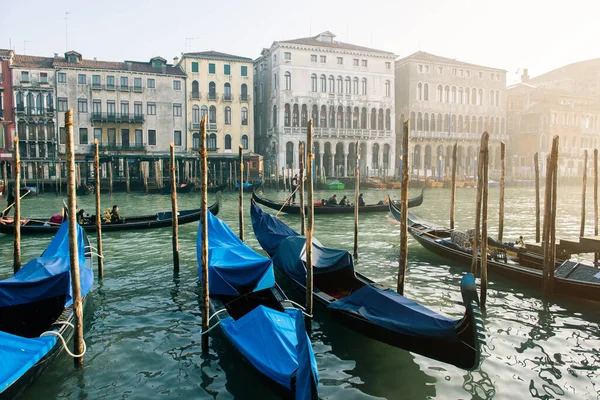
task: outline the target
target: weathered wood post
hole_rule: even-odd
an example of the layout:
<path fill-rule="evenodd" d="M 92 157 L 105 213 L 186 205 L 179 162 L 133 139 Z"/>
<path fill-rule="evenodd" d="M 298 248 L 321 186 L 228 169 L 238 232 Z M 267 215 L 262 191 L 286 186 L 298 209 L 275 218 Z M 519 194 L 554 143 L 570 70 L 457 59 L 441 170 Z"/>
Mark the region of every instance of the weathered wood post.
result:
<path fill-rule="evenodd" d="M 8 162 L 6 161 L 5 161 L 1 164 L 3 164 L 3 173 L 4 185 L 5 189 L 4 190 L 8 191 L 9 185 L 8 174 L 7 170 L 7 166 Z"/>
<path fill-rule="evenodd" d="M 554 287 L 554 276 L 556 260 L 556 223 L 557 201 L 557 190 L 558 184 L 557 184 L 559 168 L 559 136 L 554 136 L 553 141 L 553 159 L 554 157 L 553 166 L 554 168 L 552 180 L 552 188 L 551 231 L 551 253 L 549 273 L 549 283 L 548 287 L 550 295 L 553 291 Z"/>
<path fill-rule="evenodd" d="M 113 192 L 113 168 L 112 159 L 109 159 L 108 164 L 109 183 L 109 194 L 112 194 Z"/>
<path fill-rule="evenodd" d="M 481 221 L 481 305 L 484 310 L 487 297 L 488 278 L 487 269 L 488 230 L 488 200 L 489 160 L 489 134 L 484 132 L 482 139 L 480 154 L 481 172 L 479 182 L 481 182 L 482 192 L 482 197 L 481 212 L 482 216 Z"/>
<path fill-rule="evenodd" d="M 276 160 L 275 165 L 275 170 L 276 188 L 277 193 L 279 190 L 279 173 L 278 164 Z"/>
<path fill-rule="evenodd" d="M 177 187 L 176 172 L 176 167 L 174 143 L 172 141 L 170 144 L 170 168 L 171 190 L 172 216 L 172 236 L 173 258 L 174 272 L 179 272 L 179 255 L 178 232 L 178 210 L 176 189 Z"/>
<path fill-rule="evenodd" d="M 209 348 L 209 336 L 205 333 L 209 330 L 210 305 L 209 301 L 208 250 L 208 235 L 207 214 L 208 210 L 207 201 L 208 171 L 206 139 L 207 116 L 204 116 L 201 121 L 200 138 L 200 145 L 199 154 L 200 158 L 201 202 L 201 227 L 202 231 L 201 246 L 201 268 L 203 296 L 202 307 L 202 333 L 202 351 L 206 354 Z"/>
<path fill-rule="evenodd" d="M 40 190 L 39 179 L 38 163 L 36 162 L 34 162 L 34 169 L 36 189 L 35 196 L 37 197 Z"/>
<path fill-rule="evenodd" d="M 305 213 L 304 190 L 304 179 L 305 157 L 305 144 L 302 140 L 299 144 L 299 174 L 300 196 L 300 204 L 301 226 L 301 235 L 305 235 Z"/>
<path fill-rule="evenodd" d="M 500 142 L 501 158 L 501 173 L 500 182 L 499 205 L 499 212 L 498 235 L 498 241 L 502 243 L 503 239 L 504 218 L 505 210 L 505 186 L 506 164 L 506 146 L 504 142 Z M 489 164 L 489 148 L 487 156 Z M 489 165 L 485 167 L 489 170 Z M 485 215 L 486 220 L 488 215 Z"/>
<path fill-rule="evenodd" d="M 250 163 L 248 160 L 246 163 L 246 183 L 251 183 L 250 180 Z"/>
<path fill-rule="evenodd" d="M 243 206 L 243 173 L 244 169 L 243 154 L 243 149 L 240 144 L 238 152 L 239 154 L 239 178 L 240 176 L 239 183 L 239 237 L 241 241 L 244 241 L 244 229 Z"/>
<path fill-rule="evenodd" d="M 594 149 L 594 235 L 598 237 L 598 149 Z M 599 256 L 599 252 L 595 252 L 594 259 L 595 265 L 597 265 Z"/>
<path fill-rule="evenodd" d="M 307 125 L 307 138 L 306 142 L 307 150 L 307 163 L 306 168 L 307 178 L 308 200 L 307 208 L 308 214 L 306 233 L 306 312 L 309 316 L 305 317 L 306 329 L 310 335 L 312 329 L 311 320 L 313 313 L 313 276 L 312 253 L 312 242 L 314 222 L 314 204 L 313 181 L 312 171 L 313 169 L 313 122 L 311 118 Z"/>
<path fill-rule="evenodd" d="M 354 219 L 354 250 L 353 254 L 354 258 L 358 258 L 358 227 L 359 205 L 359 198 L 360 172 L 359 174 L 360 166 L 360 153 L 359 142 L 357 141 L 355 145 L 355 152 L 356 156 L 355 163 L 355 196 Z"/>
<path fill-rule="evenodd" d="M 539 159 L 539 153 L 536 152 L 534 156 L 535 179 L 536 193 L 536 235 L 535 239 L 536 243 L 540 243 L 540 182 Z"/>
<path fill-rule="evenodd" d="M 478 256 L 481 243 L 481 214 L 483 191 L 482 175 L 483 175 L 482 170 L 483 160 L 479 160 L 477 164 L 477 171 L 473 170 L 474 175 L 476 172 L 477 184 L 475 224 L 475 235 L 472 248 L 473 252 L 471 267 L 471 273 L 476 274 L 478 266 Z M 485 130 L 481 137 L 480 152 L 480 159 L 481 157 L 481 153 L 484 137 L 488 134 Z"/>
<path fill-rule="evenodd" d="M 101 224 L 102 223 L 101 216 L 100 187 L 100 177 L 99 154 L 98 140 L 94 138 L 94 168 L 95 190 L 95 197 L 96 213 L 95 220 L 96 226 L 97 248 L 98 255 L 97 259 L 98 265 L 98 274 L 99 278 L 103 278 L 103 254 L 102 247 Z"/>
<path fill-rule="evenodd" d="M 450 229 L 455 229 L 455 208 L 456 186 L 457 162 L 457 143 L 455 143 L 453 147 L 452 160 L 451 186 L 450 221 Z"/>
<path fill-rule="evenodd" d="M 81 295 L 80 280 L 80 267 L 79 263 L 76 212 L 77 214 L 76 197 L 76 179 L 74 146 L 73 133 L 73 124 L 72 109 L 69 109 L 65 114 L 66 137 L 67 175 L 68 217 L 69 241 L 71 280 L 75 327 L 74 338 L 74 352 L 82 356 L 73 358 L 76 368 L 81 368 L 83 365 L 84 344 L 83 339 L 83 307 Z"/>
<path fill-rule="evenodd" d="M 219 184 L 220 185 L 224 184 L 223 183 L 223 163 L 221 160 L 219 163 L 220 172 L 219 177 L 220 175 Z"/>
<path fill-rule="evenodd" d="M 234 186 L 232 175 L 233 174 L 232 169 L 232 164 L 233 163 L 229 162 L 229 190 L 232 191 Z"/>
<path fill-rule="evenodd" d="M 543 234 L 544 248 L 543 290 L 545 295 L 551 294 L 553 289 L 554 272 L 555 264 L 555 244 L 556 240 L 555 231 L 557 179 L 558 171 L 558 136 L 554 136 L 550 155 L 548 156 L 547 167 L 544 212 L 544 230 Z"/>
<path fill-rule="evenodd" d="M 126 193 L 129 194 L 131 193 L 130 186 L 130 175 L 129 166 L 127 158 L 124 158 L 125 179 L 126 183 Z"/>
<path fill-rule="evenodd" d="M 587 175 L 587 169 L 588 153 L 586 149 L 584 152 L 583 176 L 582 189 L 581 212 L 580 238 L 583 237 L 585 233 L 585 227 L 586 197 Z"/>
<path fill-rule="evenodd" d="M 14 203 L 14 217 L 13 221 L 14 229 L 14 246 L 13 269 L 14 273 L 18 272 L 21 267 L 21 248 L 20 244 L 21 236 L 21 221 L 20 192 L 21 164 L 19 150 L 19 140 L 18 136 L 14 136 L 14 159 L 15 167 L 14 194 L 15 198 Z"/>
<path fill-rule="evenodd" d="M 58 180 L 57 191 L 58 196 L 61 196 L 62 194 L 62 162 L 60 159 L 57 161 L 57 165 L 56 165 L 58 168 L 57 172 L 56 172 Z"/>
<path fill-rule="evenodd" d="M 400 249 L 399 266 L 397 284 L 397 292 L 402 295 L 404 294 L 404 289 L 408 255 L 408 190 L 409 186 L 408 169 L 408 157 L 402 166 L 402 179 L 400 209 L 401 213 L 400 224 Z M 409 121 L 407 118 L 403 123 L 402 154 L 409 156 Z"/>

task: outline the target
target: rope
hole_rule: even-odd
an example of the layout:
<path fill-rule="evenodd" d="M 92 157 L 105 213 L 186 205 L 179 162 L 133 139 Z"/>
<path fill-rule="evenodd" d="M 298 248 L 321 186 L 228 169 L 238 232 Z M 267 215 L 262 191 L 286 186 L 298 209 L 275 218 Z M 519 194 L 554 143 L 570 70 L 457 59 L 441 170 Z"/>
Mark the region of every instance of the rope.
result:
<path fill-rule="evenodd" d="M 209 318 L 208 323 L 210 326 L 210 321 L 216 316 L 220 314 L 220 313 L 227 312 L 227 309 L 224 308 L 216 312 L 211 316 Z M 209 332 L 220 324 L 220 319 L 216 324 L 211 327 L 209 327 L 206 331 L 200 332 L 201 336 L 206 334 L 209 333 Z"/>
<path fill-rule="evenodd" d="M 74 358 L 79 358 L 84 356 L 86 352 L 87 348 L 85 341 L 82 338 L 83 344 L 83 352 L 78 355 L 72 353 L 69 349 L 66 342 L 61 334 L 55 331 L 46 331 L 41 334 L 40 337 L 44 336 L 53 335 L 57 336 L 61 341 L 63 345 L 65 352 L 69 355 Z M 68 325 L 72 328 L 75 329 L 74 325 L 67 321 L 58 321 L 53 324 L 64 325 Z"/>
<path fill-rule="evenodd" d="M 305 312 L 306 308 L 301 305 L 300 304 L 288 299 L 286 300 L 291 303 L 293 305 L 299 308 L 306 317 L 313 318 L 313 315 Z"/>

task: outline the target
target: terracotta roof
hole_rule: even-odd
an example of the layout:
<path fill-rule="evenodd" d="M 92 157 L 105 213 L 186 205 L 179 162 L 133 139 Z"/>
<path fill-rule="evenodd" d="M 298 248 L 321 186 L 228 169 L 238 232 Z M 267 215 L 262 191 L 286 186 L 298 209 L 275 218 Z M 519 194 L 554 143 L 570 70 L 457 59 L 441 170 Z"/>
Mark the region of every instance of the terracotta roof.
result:
<path fill-rule="evenodd" d="M 11 50 L 5 49 L 0 49 L 0 57 L 9 57 L 11 53 Z"/>
<path fill-rule="evenodd" d="M 394 56 L 394 53 L 386 51 L 371 48 L 337 41 L 333 40 L 330 42 L 321 41 L 316 39 L 322 34 L 312 37 L 300 38 L 296 39 L 279 41 L 274 43 L 296 44 L 320 47 L 326 47 L 343 50 L 351 50 L 358 51 L 371 52 L 388 55 L 390 56 Z M 329 31 L 322 33 L 331 35 Z"/>
<path fill-rule="evenodd" d="M 181 57 L 199 58 L 208 59 L 225 60 L 246 62 L 250 62 L 254 61 L 250 58 L 243 57 L 229 54 L 215 51 L 205 51 L 201 52 L 194 52 L 184 53 Z"/>
<path fill-rule="evenodd" d="M 449 64 L 460 65 L 467 67 L 482 68 L 490 69 L 504 72 L 506 71 L 498 68 L 489 67 L 465 62 L 454 59 L 439 56 L 422 51 L 418 51 L 408 56 L 397 60 L 396 59 L 396 63 L 401 63 L 410 60 L 417 60 L 429 62 L 445 63 Z"/>
<path fill-rule="evenodd" d="M 30 68 L 36 68 L 53 69 L 54 58 L 49 57 L 45 57 L 31 56 L 15 54 L 11 67 Z"/>
<path fill-rule="evenodd" d="M 147 62 L 139 62 L 131 61 L 131 69 L 128 69 L 127 62 L 115 62 L 91 60 L 84 59 L 80 62 L 76 63 L 70 63 L 62 58 L 53 62 L 55 67 L 60 67 L 82 69 L 101 69 L 151 73 L 163 74 L 162 69 L 153 68 L 151 64 Z M 185 76 L 185 73 L 177 66 L 167 64 L 165 74 L 170 75 Z"/>
<path fill-rule="evenodd" d="M 587 60 L 570 64 L 545 73 L 534 78 L 530 78 L 530 82 L 539 83 L 560 79 L 571 79 L 575 80 L 582 75 L 590 75 L 595 76 L 600 70 L 600 58 Z"/>

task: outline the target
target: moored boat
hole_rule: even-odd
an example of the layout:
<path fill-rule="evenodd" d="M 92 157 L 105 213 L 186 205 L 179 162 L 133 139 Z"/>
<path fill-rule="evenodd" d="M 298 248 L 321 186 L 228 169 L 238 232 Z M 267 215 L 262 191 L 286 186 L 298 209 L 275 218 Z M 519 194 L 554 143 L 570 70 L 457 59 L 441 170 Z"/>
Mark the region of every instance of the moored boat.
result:
<path fill-rule="evenodd" d="M 534 285 L 537 289 L 542 289 L 543 271 L 543 258 L 539 253 L 535 253 L 511 244 L 502 244 L 488 237 L 488 245 L 489 249 L 487 265 L 491 276 L 500 275 L 527 284 Z M 408 217 L 408 231 L 421 245 L 430 251 L 450 260 L 469 266 L 473 257 L 469 242 L 463 239 L 469 235 L 460 231 L 442 227 L 424 220 L 409 212 Z M 600 300 L 600 270 L 595 267 L 574 261 L 568 260 L 556 262 L 554 272 L 555 278 L 553 293 L 561 294 L 593 300 Z M 400 220 L 400 212 L 393 203 L 389 209 L 396 220 Z"/>
<path fill-rule="evenodd" d="M 315 239 L 313 243 L 314 299 L 329 311 L 332 317 L 343 325 L 364 335 L 388 344 L 466 369 L 472 369 L 478 365 L 480 357 L 480 333 L 477 326 L 481 323 L 477 306 L 478 301 L 473 274 L 466 274 L 461 283 L 462 298 L 466 311 L 460 319 L 454 320 L 439 314 L 380 285 L 354 270 L 353 257 L 346 251 L 324 247 Z M 273 216 L 263 211 L 253 202 L 251 206 L 252 223 L 255 234 L 262 247 L 271 257 L 275 267 L 304 292 L 306 271 L 305 260 L 305 247 L 306 239 Z"/>
<path fill-rule="evenodd" d="M 102 223 L 102 232 L 150 229 L 172 226 L 172 213 L 168 211 L 166 212 L 159 212 L 152 215 L 140 216 L 124 217 L 121 223 Z M 21 219 L 21 235 L 38 234 L 50 234 L 55 233 L 59 230 L 60 224 L 52 222 L 47 218 Z M 178 224 L 180 225 L 198 221 L 200 217 L 200 209 L 178 211 Z M 0 233 L 9 234 L 14 234 L 13 218 L 4 218 L 0 220 Z M 85 223 L 80 226 L 87 232 L 95 232 L 96 228 L 95 219 L 95 215 L 85 219 Z M 217 202 L 208 208 L 215 216 L 219 210 L 219 203 Z"/>
<path fill-rule="evenodd" d="M 18 397 L 35 379 L 41 375 L 62 352 L 63 346 L 58 334 L 68 343 L 73 333 L 74 310 L 72 305 L 68 226 L 65 221 L 61 226 L 57 233 L 41 256 L 28 262 L 13 276 L 0 282 L 0 379 L 0 398 L 12 399 Z M 84 301 L 93 284 L 92 258 L 88 239 L 84 231 L 78 226 L 77 235 L 82 300 Z"/>
<path fill-rule="evenodd" d="M 293 214 L 300 214 L 300 205 L 294 203 L 290 204 L 282 201 L 275 201 L 260 197 L 256 192 L 253 192 L 253 199 L 258 203 L 275 210 Z M 354 213 L 354 206 L 326 205 L 320 203 L 315 204 L 314 211 L 315 214 L 331 214 Z M 372 204 L 359 207 L 359 213 L 372 212 L 388 212 L 389 208 L 386 201 L 381 201 L 380 204 Z M 417 207 L 423 203 L 424 189 L 422 189 L 420 195 L 412 199 L 409 199 L 408 208 Z"/>
<path fill-rule="evenodd" d="M 212 317 L 218 318 L 218 323 L 224 334 L 255 368 L 268 378 L 278 383 L 288 396 L 293 393 L 296 399 L 311 399 L 317 396 L 318 375 L 314 355 L 305 329 L 302 311 L 293 306 L 275 281 L 272 260 L 257 253 L 244 244 L 223 221 L 207 212 L 208 248 L 208 275 L 210 310 Z M 201 254 L 202 224 L 198 231 L 197 246 L 198 272 L 201 280 L 202 259 Z"/>
<path fill-rule="evenodd" d="M 345 189 L 345 185 L 340 181 L 338 180 L 330 180 L 325 183 L 326 190 L 343 190 Z"/>

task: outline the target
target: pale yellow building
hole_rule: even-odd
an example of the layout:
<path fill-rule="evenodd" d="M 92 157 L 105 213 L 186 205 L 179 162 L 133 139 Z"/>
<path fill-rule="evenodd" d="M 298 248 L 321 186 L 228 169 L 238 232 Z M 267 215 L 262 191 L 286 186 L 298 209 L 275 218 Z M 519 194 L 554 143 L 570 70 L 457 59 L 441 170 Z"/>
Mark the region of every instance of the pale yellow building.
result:
<path fill-rule="evenodd" d="M 184 53 L 178 63 L 186 74 L 187 128 L 188 142 L 192 151 L 197 150 L 200 146 L 200 122 L 204 114 L 208 116 L 207 146 L 209 151 L 209 158 L 215 158 L 230 154 L 237 154 L 237 150 L 240 144 L 245 152 L 254 152 L 254 137 L 253 104 L 250 94 L 253 88 L 252 59 L 211 51 L 202 52 Z"/>

